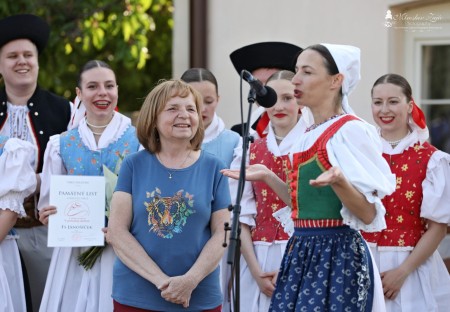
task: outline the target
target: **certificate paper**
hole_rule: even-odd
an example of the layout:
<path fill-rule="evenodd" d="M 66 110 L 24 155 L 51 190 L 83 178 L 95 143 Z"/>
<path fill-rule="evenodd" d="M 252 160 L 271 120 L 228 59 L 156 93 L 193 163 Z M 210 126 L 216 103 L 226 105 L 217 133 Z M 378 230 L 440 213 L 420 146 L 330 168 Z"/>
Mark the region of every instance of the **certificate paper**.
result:
<path fill-rule="evenodd" d="M 101 229 L 105 226 L 105 178 L 102 176 L 85 176 L 55 175 L 51 176 L 50 193 L 50 205 L 57 206 L 57 213 L 49 216 L 48 231 L 48 247 L 71 247 L 100 246 L 104 246 L 104 234 Z"/>

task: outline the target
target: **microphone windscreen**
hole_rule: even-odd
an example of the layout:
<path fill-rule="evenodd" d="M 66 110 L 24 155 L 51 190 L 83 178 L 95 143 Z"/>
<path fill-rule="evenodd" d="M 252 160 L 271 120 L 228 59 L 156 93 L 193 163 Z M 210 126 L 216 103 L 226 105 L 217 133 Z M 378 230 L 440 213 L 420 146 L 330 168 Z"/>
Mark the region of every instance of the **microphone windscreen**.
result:
<path fill-rule="evenodd" d="M 264 86 L 267 91 L 265 95 L 263 96 L 256 96 L 256 100 L 259 105 L 266 108 L 269 108 L 275 105 L 277 101 L 277 94 L 274 89 L 268 86 Z"/>

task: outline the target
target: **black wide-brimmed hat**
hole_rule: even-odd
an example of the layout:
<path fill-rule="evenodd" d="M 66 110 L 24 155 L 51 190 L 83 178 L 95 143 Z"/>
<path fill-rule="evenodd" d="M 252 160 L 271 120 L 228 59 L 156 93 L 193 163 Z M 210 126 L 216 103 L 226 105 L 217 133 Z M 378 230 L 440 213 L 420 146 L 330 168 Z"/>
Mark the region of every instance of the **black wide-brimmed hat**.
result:
<path fill-rule="evenodd" d="M 20 14 L 7 17 L 0 20 L 0 48 L 4 46 L 8 42 L 19 39 L 28 39 L 35 44 L 39 53 L 41 53 L 45 46 L 48 40 L 50 32 L 50 27 L 44 20 L 37 16 L 30 14 Z"/>
<path fill-rule="evenodd" d="M 295 58 L 303 49 L 293 44 L 282 42 L 262 42 L 248 45 L 236 50 L 230 54 L 230 58 L 239 75 L 243 69 L 247 70 L 251 72 L 256 69 L 261 68 L 275 68 L 293 71 L 295 66 Z"/>

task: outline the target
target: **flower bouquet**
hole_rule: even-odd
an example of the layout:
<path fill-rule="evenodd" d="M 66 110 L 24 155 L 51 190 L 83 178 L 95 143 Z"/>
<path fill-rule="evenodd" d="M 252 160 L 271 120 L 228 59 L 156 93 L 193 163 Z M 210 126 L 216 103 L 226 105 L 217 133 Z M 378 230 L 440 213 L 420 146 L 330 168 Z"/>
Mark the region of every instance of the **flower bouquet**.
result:
<path fill-rule="evenodd" d="M 115 172 L 113 172 L 104 165 L 103 166 L 103 171 L 105 179 L 105 217 L 106 215 L 105 225 L 107 228 L 110 211 L 110 204 L 112 197 L 114 191 L 117 183 L 118 177 L 118 173 L 120 169 L 120 166 L 124 157 L 120 156 L 118 161 L 116 165 Z M 101 255 L 103 251 L 106 246 L 106 241 L 104 246 L 94 246 L 81 253 L 78 257 L 78 263 L 83 266 L 85 270 L 90 270 L 94 265 L 96 261 Z"/>

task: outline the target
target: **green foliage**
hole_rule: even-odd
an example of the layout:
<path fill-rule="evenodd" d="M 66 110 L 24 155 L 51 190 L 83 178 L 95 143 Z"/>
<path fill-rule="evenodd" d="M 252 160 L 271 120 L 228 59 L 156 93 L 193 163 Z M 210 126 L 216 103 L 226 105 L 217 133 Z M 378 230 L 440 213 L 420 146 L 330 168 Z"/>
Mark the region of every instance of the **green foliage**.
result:
<path fill-rule="evenodd" d="M 52 30 L 48 44 L 39 59 L 40 65 L 39 84 L 43 87 L 73 100 L 75 96 L 75 89 L 80 68 L 89 60 L 96 59 L 105 61 L 114 69 L 119 86 L 119 107 L 122 112 L 139 110 L 144 98 L 159 79 L 171 77 L 173 6 L 172 0 L 17 0 L 12 1 L 0 1 L 0 17 L 21 13 L 31 13 L 43 17 L 50 25 Z"/>

